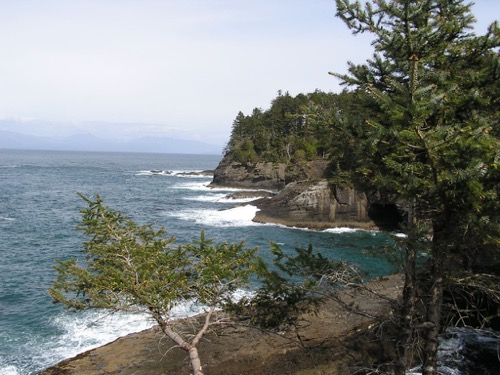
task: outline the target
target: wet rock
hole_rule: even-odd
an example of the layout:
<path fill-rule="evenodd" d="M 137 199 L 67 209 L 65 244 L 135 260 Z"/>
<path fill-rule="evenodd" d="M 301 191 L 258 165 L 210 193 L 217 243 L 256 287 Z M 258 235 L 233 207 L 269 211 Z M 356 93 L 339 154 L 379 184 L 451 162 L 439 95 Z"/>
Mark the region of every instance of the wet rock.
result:
<path fill-rule="evenodd" d="M 320 229 L 343 226 L 370 229 L 386 229 L 391 230 L 397 228 L 401 220 L 401 216 L 397 207 L 393 204 L 381 200 L 377 195 L 373 194 L 368 198 L 366 194 L 348 186 L 331 186 L 325 176 L 328 166 L 328 161 L 321 159 L 302 163 L 294 165 L 290 164 L 265 162 L 253 163 L 240 163 L 224 158 L 214 172 L 214 177 L 210 187 L 228 187 L 272 190 L 279 192 L 270 199 L 260 199 L 254 202 L 260 210 L 254 220 L 258 222 L 275 223 L 292 226 Z"/>

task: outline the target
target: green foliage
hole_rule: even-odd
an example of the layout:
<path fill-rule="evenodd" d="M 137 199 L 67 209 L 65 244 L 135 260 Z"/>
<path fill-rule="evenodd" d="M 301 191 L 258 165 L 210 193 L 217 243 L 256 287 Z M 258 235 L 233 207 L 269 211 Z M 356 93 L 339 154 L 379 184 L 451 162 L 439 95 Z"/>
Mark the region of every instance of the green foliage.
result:
<path fill-rule="evenodd" d="M 256 249 L 245 249 L 243 242 L 236 244 L 215 244 L 202 233 L 200 239 L 185 245 L 174 246 L 174 237 L 165 238 L 164 228 L 155 230 L 152 225 L 139 225 L 119 212 L 114 211 L 103 205 L 102 199 L 97 195 L 94 201 L 79 194 L 89 207 L 81 210 L 83 217 L 78 229 L 90 238 L 83 245 L 86 256 L 82 261 L 72 258 L 68 260 L 56 260 L 57 278 L 49 291 L 53 299 L 71 309 L 104 308 L 116 311 L 138 311 L 148 313 L 157 322 L 164 333 L 179 347 L 189 353 L 193 375 L 203 375 L 197 347 L 202 337 L 212 325 L 219 323 L 215 315 L 216 310 L 223 307 L 231 298 L 236 290 L 248 284 L 256 261 Z M 203 324 L 195 323 L 198 331 L 186 333 L 176 330 L 170 315 L 173 307 L 186 301 L 195 302 L 206 307 L 206 316 Z"/>
<path fill-rule="evenodd" d="M 362 153 L 373 156 L 374 163 L 367 162 L 366 156 L 358 158 L 363 162 L 356 168 L 355 179 L 397 199 L 417 199 L 416 217 L 422 221 L 428 220 L 435 223 L 434 227 L 445 226 L 443 221 L 454 222 L 447 230 L 453 230 L 456 235 L 446 236 L 458 240 L 453 246 L 460 247 L 464 233 L 472 233 L 470 224 L 481 222 L 484 231 L 486 221 L 491 225 L 482 235 L 497 237 L 500 231 L 498 214 L 490 209 L 498 203 L 498 179 L 493 185 L 491 178 L 498 178 L 498 163 L 500 144 L 498 129 L 498 81 L 500 77 L 498 49 L 500 42 L 498 25 L 493 24 L 485 36 L 476 36 L 468 32 L 474 19 L 470 12 L 470 6 L 460 1 L 443 2 L 430 0 L 422 2 L 406 1 L 377 1 L 363 8 L 360 4 L 338 0 L 338 14 L 355 33 L 368 32 L 375 34 L 373 59 L 362 65 L 350 65 L 349 75 L 338 75 L 345 84 L 362 89 L 368 93 L 373 104 L 365 101 L 376 112 L 360 111 L 367 115 L 365 129 L 357 134 Z M 451 247 L 448 238 L 446 246 Z"/>
<path fill-rule="evenodd" d="M 321 253 L 314 252 L 311 245 L 306 249 L 296 248 L 294 256 L 285 254 L 277 244 L 271 243 L 271 252 L 274 257 L 271 266 L 260 259 L 256 270 L 260 284 L 260 286 L 252 297 L 244 298 L 230 306 L 229 311 L 243 317 L 248 316 L 252 323 L 268 329 L 284 329 L 295 324 L 301 313 L 315 311 L 327 297 L 332 295 L 345 286 L 352 283 L 358 283 L 362 281 L 360 273 L 353 267 L 343 262 L 335 261 L 323 257 Z"/>
<path fill-rule="evenodd" d="M 234 159 L 242 163 L 256 162 L 258 158 L 252 141 L 248 139 L 244 139 L 238 144 L 233 147 L 232 152 Z"/>
<path fill-rule="evenodd" d="M 49 291 L 54 300 L 74 309 L 97 308 L 106 308 L 114 310 L 137 311 L 149 312 L 157 320 L 168 321 L 170 310 L 175 306 L 188 300 L 197 302 L 210 307 L 220 307 L 231 297 L 235 290 L 248 284 L 254 261 L 256 249 L 245 249 L 243 242 L 236 244 L 215 244 L 202 233 L 200 239 L 185 245 L 174 246 L 174 237 L 165 238 L 165 230 L 161 228 L 156 230 L 150 225 L 138 225 L 123 215 L 104 206 L 102 200 L 98 195 L 94 201 L 81 195 L 89 207 L 82 210 L 83 218 L 78 228 L 90 239 L 84 243 L 85 259 L 80 261 L 74 258 L 67 260 L 58 260 L 56 265 L 57 279 Z"/>
<path fill-rule="evenodd" d="M 485 239 L 496 241 L 500 238 L 500 213 L 491 209 L 498 206 L 498 164 L 500 145 L 499 137 L 498 96 L 500 32 L 495 22 L 484 36 L 477 36 L 470 32 L 474 20 L 469 5 L 460 0 L 402 0 L 376 0 L 365 4 L 344 0 L 337 0 L 338 15 L 355 34 L 366 32 L 374 36 L 373 44 L 375 51 L 373 58 L 360 65 L 349 64 L 349 74 L 335 74 L 346 85 L 369 94 L 368 108 L 376 109 L 367 116 L 358 138 L 363 163 L 356 168 L 357 177 L 366 186 L 371 186 L 401 202 L 406 202 L 408 222 L 406 227 L 408 231 L 405 293 L 404 332 L 412 332 L 415 326 L 410 320 L 424 320 L 428 326 L 423 334 L 425 347 L 423 374 L 436 374 L 437 335 L 439 331 L 443 289 L 443 282 L 454 268 L 443 266 L 459 252 L 464 256 L 487 246 Z M 424 299 L 425 311 L 422 317 L 413 316 L 415 299 L 415 244 L 430 234 L 433 239 L 428 242 L 431 280 L 427 289 L 417 297 Z M 365 163 L 368 151 L 372 151 L 376 163 Z M 404 373 L 405 362 L 397 372 Z M 405 343 L 409 336 L 399 340 Z M 474 241 L 478 246 L 469 247 Z"/>
<path fill-rule="evenodd" d="M 82 265 L 74 258 L 65 261 L 57 259 L 57 279 L 49 292 L 57 302 L 61 302 L 70 307 L 80 309 L 94 307 L 126 310 L 133 306 L 144 308 L 160 308 L 165 311 L 172 308 L 182 296 L 185 286 L 185 272 L 177 273 L 187 266 L 184 249 L 171 247 L 174 237 L 164 238 L 164 229 L 154 230 L 151 225 L 139 225 L 128 219 L 121 213 L 110 210 L 102 204 L 102 200 L 98 195 L 94 201 L 81 196 L 88 205 L 88 209 L 82 210 L 83 217 L 78 229 L 91 238 L 83 244 L 86 256 Z"/>
<path fill-rule="evenodd" d="M 306 161 L 324 157 L 330 148 L 330 142 L 333 130 L 330 124 L 320 123 L 313 118 L 321 112 L 321 116 L 327 117 L 326 113 L 335 111 L 337 95 L 318 91 L 309 94 L 299 94 L 293 98 L 289 93 L 283 94 L 279 91 L 277 97 L 272 101 L 271 106 L 268 110 L 254 109 L 251 115 L 245 115 L 240 111 L 234 121 L 230 139 L 225 148 L 225 155 L 230 156 L 241 163 L 249 160 L 244 144 L 252 144 L 251 161 L 288 162 L 298 159 Z"/>

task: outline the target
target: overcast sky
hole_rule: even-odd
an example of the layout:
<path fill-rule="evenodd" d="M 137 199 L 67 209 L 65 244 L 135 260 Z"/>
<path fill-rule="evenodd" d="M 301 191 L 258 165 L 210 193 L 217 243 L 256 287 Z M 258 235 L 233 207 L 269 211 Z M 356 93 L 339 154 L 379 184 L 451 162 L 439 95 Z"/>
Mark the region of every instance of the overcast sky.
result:
<path fill-rule="evenodd" d="M 239 111 L 249 114 L 254 107 L 267 108 L 279 89 L 294 94 L 317 90 L 339 92 L 338 80 L 328 75 L 328 71 L 345 72 L 346 61 L 362 62 L 371 55 L 368 40 L 352 36 L 343 23 L 335 17 L 334 0 L 0 0 L 0 121 L 0 129 L 30 134 L 54 136 L 88 133 L 105 137 L 134 137 L 140 135 L 153 135 L 202 140 L 206 142 L 224 145 L 228 139 L 233 121 Z M 500 16 L 500 0 L 476 0 L 473 12 L 478 20 L 478 32 L 484 33 L 486 26 Z"/>

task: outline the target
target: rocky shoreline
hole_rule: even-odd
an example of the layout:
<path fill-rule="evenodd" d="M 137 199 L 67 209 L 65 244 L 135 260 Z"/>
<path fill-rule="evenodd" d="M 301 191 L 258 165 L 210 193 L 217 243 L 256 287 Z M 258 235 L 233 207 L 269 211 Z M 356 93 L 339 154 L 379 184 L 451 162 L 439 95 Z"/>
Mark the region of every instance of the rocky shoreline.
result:
<path fill-rule="evenodd" d="M 243 321 L 222 328 L 207 335 L 200 348 L 205 374 L 231 375 L 236 373 L 244 375 L 267 374 L 333 375 L 351 373 L 353 368 L 371 366 L 373 361 L 392 356 L 387 346 L 372 343 L 370 332 L 378 324 L 377 319 L 352 313 L 334 301 L 329 301 L 315 314 L 303 314 L 298 326 L 285 332 L 271 333 L 247 326 Z M 387 229 L 395 224 L 394 209 L 370 201 L 366 195 L 348 187 L 331 186 L 324 177 L 327 163 L 321 159 L 288 171 L 285 165 L 273 163 L 239 164 L 224 159 L 213 173 L 214 178 L 209 187 L 229 187 L 249 190 L 230 194 L 227 198 L 242 199 L 254 199 L 249 203 L 259 208 L 253 221 L 319 230 L 338 227 L 347 227 L 371 230 Z M 173 346 L 156 327 L 145 331 L 120 338 L 110 344 L 81 354 L 42 371 L 39 375 L 81 374 L 86 375 L 109 374 L 141 375 L 168 374 L 189 374 L 189 365 L 184 352 Z M 373 294 L 359 290 L 342 292 L 341 297 L 345 303 L 370 312 L 372 316 L 382 317 L 391 315 L 391 306 L 387 299 L 382 299 Z M 394 275 L 371 282 L 371 287 L 390 299 L 399 298 L 402 288 L 402 279 L 400 275 Z M 385 214 L 373 217 L 373 208 L 377 206 Z M 189 330 L 193 322 L 180 321 Z M 167 174 L 170 172 L 153 170 L 152 174 Z M 209 175 L 210 171 L 202 171 L 202 175 Z"/>
<path fill-rule="evenodd" d="M 248 375 L 265 374 L 269 375 L 286 374 L 315 375 L 324 374 L 337 375 L 351 373 L 355 369 L 372 365 L 374 361 L 392 356 L 390 345 L 375 344 L 372 340 L 372 332 L 378 325 L 377 319 L 350 312 L 332 300 L 328 300 L 317 313 L 304 314 L 300 319 L 298 325 L 286 332 L 272 333 L 250 327 L 243 321 L 230 324 L 207 335 L 200 348 L 200 355 L 203 361 L 205 374 L 231 375 L 235 374 Z M 94 349 L 62 362 L 41 372 L 39 375 L 91 375 L 104 374 L 141 375 L 172 374 L 187 375 L 191 371 L 184 351 L 173 347 L 156 327 L 151 329 L 124 337 L 102 347 Z M 369 312 L 373 315 L 387 318 L 391 313 L 391 306 L 388 301 L 364 290 L 348 290 L 339 294 L 343 302 Z M 402 293 L 402 279 L 400 275 L 394 275 L 370 282 L 370 288 L 390 299 L 397 299 Z M 192 323 L 179 321 L 188 330 Z"/>

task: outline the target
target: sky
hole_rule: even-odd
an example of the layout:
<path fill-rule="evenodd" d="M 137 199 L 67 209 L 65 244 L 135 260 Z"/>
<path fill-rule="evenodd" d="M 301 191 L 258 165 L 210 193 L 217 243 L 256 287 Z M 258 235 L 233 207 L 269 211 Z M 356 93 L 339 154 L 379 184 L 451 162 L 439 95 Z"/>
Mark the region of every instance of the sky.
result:
<path fill-rule="evenodd" d="M 335 2 L 331 0 L 0 0 L 0 130 L 53 137 L 86 134 L 112 139 L 128 139 L 140 136 L 166 137 L 195 140 L 223 145 L 228 141 L 233 121 L 239 111 L 249 115 L 254 107 L 266 109 L 279 90 L 295 95 L 316 90 L 339 92 L 338 81 L 327 72 L 346 72 L 347 61 L 363 63 L 372 53 L 368 37 L 355 37 L 335 15 Z M 485 33 L 488 24 L 500 18 L 500 0 L 476 0 L 473 12 L 477 19 L 477 33 Z"/>

